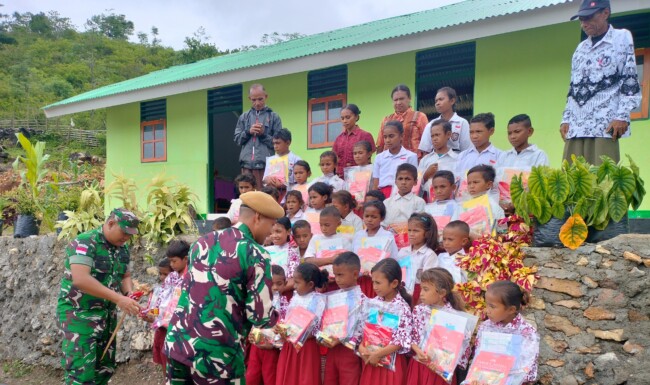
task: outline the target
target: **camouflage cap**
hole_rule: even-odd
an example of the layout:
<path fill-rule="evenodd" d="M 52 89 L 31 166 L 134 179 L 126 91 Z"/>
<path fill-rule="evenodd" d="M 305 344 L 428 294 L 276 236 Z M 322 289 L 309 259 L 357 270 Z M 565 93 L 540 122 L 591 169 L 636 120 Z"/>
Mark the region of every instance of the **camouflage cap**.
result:
<path fill-rule="evenodd" d="M 117 208 L 112 211 L 109 218 L 114 217 L 116 221 L 120 227 L 125 233 L 133 235 L 138 234 L 138 226 L 140 221 L 135 214 L 128 210 L 124 208 Z"/>

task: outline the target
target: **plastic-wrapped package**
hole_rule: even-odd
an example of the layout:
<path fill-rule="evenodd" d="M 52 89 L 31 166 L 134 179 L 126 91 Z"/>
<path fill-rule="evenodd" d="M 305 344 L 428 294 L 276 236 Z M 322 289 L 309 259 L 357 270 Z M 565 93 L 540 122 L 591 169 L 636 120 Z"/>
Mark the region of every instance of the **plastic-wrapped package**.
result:
<path fill-rule="evenodd" d="M 366 194 L 369 189 L 372 176 L 372 165 L 367 165 L 365 166 L 358 166 L 348 167 L 344 169 L 344 177 L 346 184 L 346 188 L 359 204 L 363 204 Z"/>
<path fill-rule="evenodd" d="M 342 237 L 334 237 L 336 238 L 324 239 L 318 239 L 314 240 L 316 254 L 316 258 L 330 258 L 335 257 L 340 254 L 348 250 L 350 241 Z M 333 270 L 332 265 L 328 265 L 324 267 L 329 273 L 333 277 Z"/>
<path fill-rule="evenodd" d="M 521 176 L 525 187 L 527 186 L 528 178 L 530 175 L 531 167 L 496 167 L 496 181 L 498 185 L 499 195 L 499 201 L 503 203 L 511 203 L 510 189 L 510 185 L 514 176 Z"/>
<path fill-rule="evenodd" d="M 415 287 L 417 275 L 417 269 L 413 265 L 411 255 L 406 255 L 396 259 L 400 266 L 402 271 L 402 281 L 404 282 L 406 290 L 411 294 L 413 293 Z"/>
<path fill-rule="evenodd" d="M 293 344 L 296 350 L 299 351 L 306 341 L 318 327 L 326 305 L 324 296 L 319 293 L 314 292 L 301 296 L 295 293 L 287 309 L 287 314 L 285 318 L 279 326 L 282 334 L 286 336 L 286 340 Z"/>
<path fill-rule="evenodd" d="M 462 203 L 460 207 L 460 213 L 458 219 L 465 222 L 470 226 L 470 230 L 479 234 L 490 234 L 493 226 L 494 218 L 487 193 L 476 198 L 471 199 Z"/>
<path fill-rule="evenodd" d="M 362 345 L 371 352 L 376 351 L 390 345 L 393 335 L 398 330 L 400 319 L 399 312 L 399 308 L 391 303 L 387 303 L 378 299 L 372 299 L 367 302 L 365 314 L 365 320 L 361 345 Z M 395 372 L 396 356 L 396 351 L 391 354 L 384 357 L 379 361 L 379 365 Z"/>
<path fill-rule="evenodd" d="M 382 237 L 376 236 L 374 237 L 365 237 L 361 238 L 359 249 L 356 252 L 361 261 L 361 272 L 370 272 L 373 267 L 381 260 L 391 255 L 390 252 L 391 239 L 387 237 Z"/>
<path fill-rule="evenodd" d="M 409 246 L 408 233 L 408 222 L 401 222 L 397 223 L 393 223 L 388 226 L 391 232 L 393 232 L 396 244 L 399 249 Z"/>
<path fill-rule="evenodd" d="M 534 365 L 539 351 L 539 335 L 535 333 L 530 335 L 524 335 L 518 330 L 491 329 L 487 328 L 479 331 L 478 337 L 479 343 L 472 363 L 469 369 L 467 377 L 463 383 L 468 385 L 474 382 L 491 385 L 520 385 L 524 383 L 527 375 Z"/>
<path fill-rule="evenodd" d="M 431 316 L 425 326 L 424 333 L 419 345 L 422 350 L 428 357 L 430 362 L 426 363 L 428 367 L 434 371 L 448 383 L 451 383 L 456 368 L 471 342 L 472 335 L 478 321 L 478 317 L 467 313 L 449 309 L 444 309 L 431 308 Z"/>
<path fill-rule="evenodd" d="M 337 290 L 326 294 L 326 308 L 323 313 L 321 325 L 321 330 L 317 333 L 316 338 L 324 341 L 331 342 L 332 337 L 336 338 L 343 344 L 352 349 L 354 349 L 358 342 L 355 335 L 363 319 L 363 312 L 362 293 L 359 285 L 352 288 Z"/>
<path fill-rule="evenodd" d="M 273 265 L 277 265 L 283 268 L 286 274 L 288 271 L 289 248 L 282 248 L 275 246 L 270 246 L 265 248 L 268 253 L 270 258 Z"/>
<path fill-rule="evenodd" d="M 280 181 L 283 184 L 288 187 L 289 172 L 288 165 L 288 156 L 274 156 L 266 158 L 268 171 L 268 177 L 273 177 Z"/>
<path fill-rule="evenodd" d="M 181 286 L 177 286 L 173 287 L 161 294 L 159 310 L 159 315 L 154 322 L 152 326 L 155 328 L 162 327 L 167 328 L 174 312 L 176 308 L 182 292 Z"/>

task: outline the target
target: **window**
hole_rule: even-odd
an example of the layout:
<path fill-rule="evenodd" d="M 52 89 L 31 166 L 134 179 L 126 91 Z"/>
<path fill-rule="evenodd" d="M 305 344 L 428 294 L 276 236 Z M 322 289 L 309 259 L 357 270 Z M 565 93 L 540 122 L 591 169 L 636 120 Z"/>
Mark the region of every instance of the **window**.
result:
<path fill-rule="evenodd" d="M 165 99 L 141 103 L 141 122 L 140 126 L 141 140 L 141 162 L 158 162 L 167 160 L 166 151 L 166 139 L 167 135 L 166 120 L 166 101 Z"/>
<path fill-rule="evenodd" d="M 641 85 L 642 100 L 639 106 L 631 112 L 631 119 L 645 119 L 649 117 L 650 95 L 650 48 L 636 49 L 636 59 L 638 78 Z"/>
<path fill-rule="evenodd" d="M 308 72 L 308 148 L 320 148 L 332 146 L 336 138 L 341 132 L 343 128 L 340 119 L 340 114 L 342 107 L 346 104 L 347 84 L 347 66 L 343 65 L 326 69 Z"/>
<path fill-rule="evenodd" d="M 457 93 L 456 108 L 458 115 L 470 121 L 473 114 L 473 103 L 474 91 L 476 46 L 474 42 L 465 44 L 427 50 L 416 53 L 416 75 L 417 109 L 426 114 L 428 118 L 432 119 L 438 115 L 435 106 L 435 97 L 438 89 L 446 86 L 454 89 Z"/>
<path fill-rule="evenodd" d="M 616 28 L 629 30 L 633 37 L 634 42 L 638 77 L 641 87 L 642 99 L 639 107 L 631 112 L 630 119 L 646 119 L 649 117 L 650 95 L 650 12 L 647 11 L 623 16 L 612 17 L 609 22 Z M 587 37 L 583 32 L 583 38 Z"/>

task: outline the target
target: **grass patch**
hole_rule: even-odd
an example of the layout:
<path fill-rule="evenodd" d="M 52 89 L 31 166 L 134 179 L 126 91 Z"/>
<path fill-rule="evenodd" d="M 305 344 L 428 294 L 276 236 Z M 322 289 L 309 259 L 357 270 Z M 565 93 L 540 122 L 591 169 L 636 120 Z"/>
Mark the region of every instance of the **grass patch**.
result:
<path fill-rule="evenodd" d="M 14 378 L 20 378 L 30 374 L 32 370 L 32 366 L 24 363 L 21 361 L 16 360 L 12 361 L 7 361 L 2 363 L 2 369 L 5 373 Z"/>

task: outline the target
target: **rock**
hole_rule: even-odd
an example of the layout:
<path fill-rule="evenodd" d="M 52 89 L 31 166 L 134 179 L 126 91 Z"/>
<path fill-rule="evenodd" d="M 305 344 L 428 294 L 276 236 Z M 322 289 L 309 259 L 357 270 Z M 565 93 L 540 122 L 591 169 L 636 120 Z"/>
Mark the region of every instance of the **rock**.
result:
<path fill-rule="evenodd" d="M 583 267 L 588 265 L 589 261 L 586 257 L 585 258 L 584 256 L 580 258 L 576 264 L 578 266 L 579 266 Z"/>
<path fill-rule="evenodd" d="M 566 341 L 553 339 L 550 335 L 546 335 L 543 339 L 545 343 L 550 346 L 552 350 L 558 353 L 563 353 L 568 347 L 568 345 Z"/>
<path fill-rule="evenodd" d="M 641 257 L 629 251 L 625 251 L 623 254 L 624 259 L 630 261 L 634 262 L 638 264 L 644 263 Z"/>
<path fill-rule="evenodd" d="M 600 287 L 603 288 L 614 289 L 618 289 L 619 285 L 614 281 L 612 279 L 606 278 L 604 279 L 603 279 L 598 282 Z"/>
<path fill-rule="evenodd" d="M 536 287 L 554 292 L 558 292 L 567 294 L 573 297 L 580 297 L 584 296 L 583 290 L 579 282 L 554 278 L 542 277 L 537 281 Z"/>
<path fill-rule="evenodd" d="M 582 354 L 600 354 L 602 350 L 601 350 L 600 346 L 596 344 L 590 347 L 581 347 L 577 349 L 576 350 L 577 353 Z"/>
<path fill-rule="evenodd" d="M 619 342 L 625 341 L 624 334 L 624 329 L 604 330 L 595 330 L 587 327 L 587 332 L 591 333 L 596 337 L 600 339 L 607 340 L 611 340 Z"/>
<path fill-rule="evenodd" d="M 602 370 L 615 365 L 620 361 L 614 352 L 609 352 L 604 354 L 597 357 L 594 361 L 595 366 L 598 371 L 602 371 Z"/>
<path fill-rule="evenodd" d="M 159 274 L 158 268 L 156 267 L 149 267 L 146 269 L 146 273 L 149 275 L 154 276 L 158 276 Z"/>
<path fill-rule="evenodd" d="M 650 259 L 643 259 L 643 262 L 644 266 L 650 268 Z"/>
<path fill-rule="evenodd" d="M 625 294 L 617 290 L 609 289 L 601 289 L 600 293 L 596 299 L 593 303 L 593 305 L 598 306 L 609 308 L 623 308 L 627 306 L 628 300 Z"/>
<path fill-rule="evenodd" d="M 565 361 L 555 359 L 551 359 L 546 361 L 545 364 L 546 365 L 556 368 L 564 366 L 565 362 Z"/>
<path fill-rule="evenodd" d="M 533 296 L 528 306 L 530 308 L 538 310 L 543 310 L 547 307 L 542 299 L 535 296 Z"/>
<path fill-rule="evenodd" d="M 650 317 L 632 309 L 628 311 L 628 318 L 631 322 L 635 322 L 646 321 L 650 320 Z"/>
<path fill-rule="evenodd" d="M 549 385 L 553 383 L 553 375 L 550 373 L 544 374 L 546 375 L 541 376 L 539 382 L 543 385 Z"/>
<path fill-rule="evenodd" d="M 132 336 L 130 347 L 135 350 L 151 350 L 153 343 L 151 333 L 144 332 L 140 332 Z"/>
<path fill-rule="evenodd" d="M 561 266 L 556 263 L 552 262 L 551 262 L 544 264 L 544 267 L 556 269 L 561 269 Z"/>
<path fill-rule="evenodd" d="M 629 272 L 632 277 L 636 278 L 640 278 L 646 275 L 646 273 L 645 272 L 640 270 L 636 267 L 633 267 L 631 271 Z"/>
<path fill-rule="evenodd" d="M 562 300 L 557 302 L 553 303 L 555 305 L 562 306 L 571 309 L 580 309 L 582 305 L 578 302 L 574 300 Z"/>
<path fill-rule="evenodd" d="M 594 377 L 594 366 L 592 362 L 589 362 L 585 368 L 584 372 L 585 372 L 586 377 L 590 379 Z"/>
<path fill-rule="evenodd" d="M 591 278 L 587 276 L 583 276 L 581 281 L 584 284 L 588 287 L 592 289 L 594 289 L 598 287 L 598 283 Z"/>
<path fill-rule="evenodd" d="M 50 336 L 46 336 L 41 339 L 40 338 L 40 343 L 44 345 L 50 345 L 54 342 L 53 341 Z"/>
<path fill-rule="evenodd" d="M 602 267 L 606 268 L 610 268 L 613 264 L 613 261 L 609 260 L 604 260 L 602 263 Z"/>
<path fill-rule="evenodd" d="M 579 334 L 581 332 L 580 328 L 576 327 L 569 319 L 565 317 L 547 314 L 544 318 L 544 323 L 545 327 L 551 330 L 564 332 L 568 336 Z"/>
<path fill-rule="evenodd" d="M 596 245 L 595 252 L 600 254 L 611 255 L 612 253 L 607 249 L 601 245 Z"/>
<path fill-rule="evenodd" d="M 567 375 L 560 380 L 559 384 L 562 385 L 579 385 L 575 377 L 571 375 Z"/>
<path fill-rule="evenodd" d="M 617 315 L 605 309 L 598 307 L 588 307 L 583 313 L 584 316 L 591 320 L 615 320 Z"/>
<path fill-rule="evenodd" d="M 643 346 L 642 346 L 638 344 L 631 343 L 630 341 L 626 341 L 624 345 L 623 346 L 623 350 L 628 353 L 631 354 L 635 354 L 640 352 L 644 350 Z"/>

